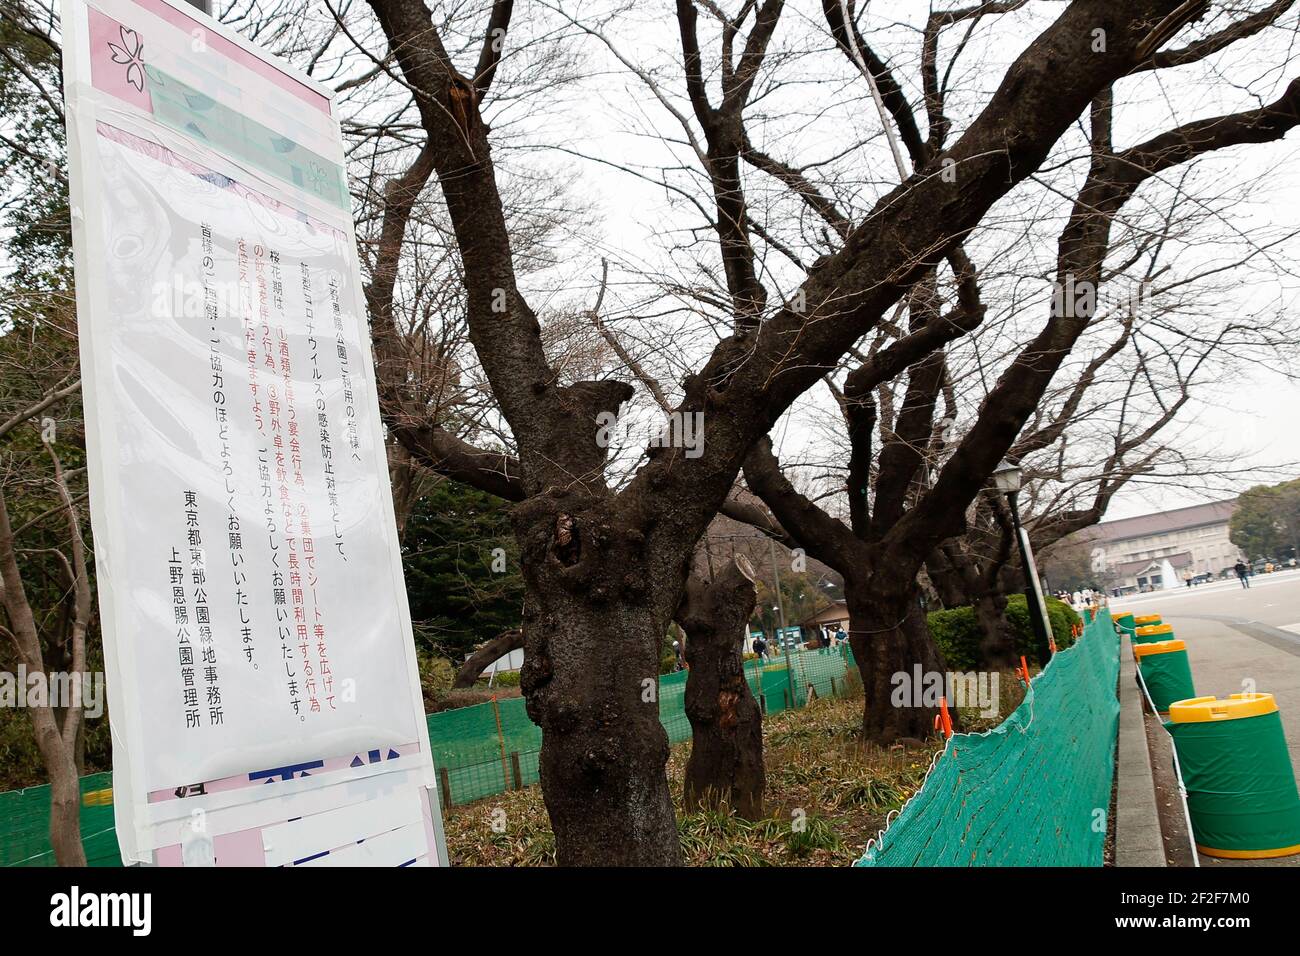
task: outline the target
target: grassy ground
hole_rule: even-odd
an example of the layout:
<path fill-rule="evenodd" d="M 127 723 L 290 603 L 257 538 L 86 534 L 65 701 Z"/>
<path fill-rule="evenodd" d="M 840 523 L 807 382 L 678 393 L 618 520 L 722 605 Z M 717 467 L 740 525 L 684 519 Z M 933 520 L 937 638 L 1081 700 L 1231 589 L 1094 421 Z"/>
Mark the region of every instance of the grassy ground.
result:
<path fill-rule="evenodd" d="M 765 720 L 764 735 L 768 817 L 755 823 L 739 819 L 726 810 L 683 815 L 678 804 L 678 827 L 687 863 L 700 866 L 795 866 L 846 865 L 856 860 L 891 810 L 898 809 L 920 785 L 939 742 L 936 737 L 921 748 L 887 750 L 863 748 L 860 740 L 861 698 L 814 701 L 805 709 L 777 714 Z M 539 788 L 535 786 L 453 808 L 446 826 L 447 845 L 454 865 L 501 866 L 553 864 L 554 844 Z M 672 747 L 668 770 L 675 799 L 680 800 L 683 772 L 691 748 L 689 742 Z"/>
<path fill-rule="evenodd" d="M 864 747 L 860 733 L 863 703 L 860 683 L 845 698 L 814 700 L 807 707 L 766 717 L 763 727 L 767 817 L 752 823 L 725 811 L 683 814 L 680 803 L 684 768 L 690 752 L 689 741 L 672 747 L 668 770 L 677 810 L 679 836 L 689 866 L 817 866 L 850 864 L 861 856 L 868 840 L 878 833 L 890 811 L 899 809 L 922 784 L 933 754 L 943 746 L 937 734 L 918 746 L 892 748 Z M 539 787 L 533 786 L 453 808 L 446 822 L 447 847 L 455 866 L 533 866 L 554 864 L 554 842 Z M 1022 685 L 1009 672 L 1000 675 L 998 715 L 986 716 L 964 709 L 960 711 L 961 731 L 979 732 L 991 729 L 1015 709 L 1023 697 Z"/>

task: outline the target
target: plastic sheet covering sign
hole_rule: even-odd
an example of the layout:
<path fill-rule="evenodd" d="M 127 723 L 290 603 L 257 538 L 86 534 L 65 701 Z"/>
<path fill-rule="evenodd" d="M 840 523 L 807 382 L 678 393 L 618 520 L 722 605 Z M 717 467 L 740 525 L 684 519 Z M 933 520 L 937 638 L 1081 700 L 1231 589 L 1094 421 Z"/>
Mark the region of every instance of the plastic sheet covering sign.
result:
<path fill-rule="evenodd" d="M 435 865 L 441 834 L 428 790 L 435 785 L 397 543 L 337 118 L 328 92 L 179 0 L 64 0 L 65 68 L 74 237 L 91 496 L 113 741 L 115 824 L 125 860 L 177 865 Z"/>

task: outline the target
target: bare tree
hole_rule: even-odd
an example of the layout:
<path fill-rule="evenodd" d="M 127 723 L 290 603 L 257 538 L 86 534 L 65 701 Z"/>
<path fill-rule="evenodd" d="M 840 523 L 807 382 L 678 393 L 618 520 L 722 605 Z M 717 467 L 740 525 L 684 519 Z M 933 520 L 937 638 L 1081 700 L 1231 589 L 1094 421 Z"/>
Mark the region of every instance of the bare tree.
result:
<path fill-rule="evenodd" d="M 1251 365 L 1290 363 L 1300 343 L 1300 325 L 1267 302 L 1256 310 L 1240 303 L 1250 288 L 1243 273 L 1275 243 L 1266 229 L 1222 229 L 1218 207 L 1238 200 L 1238 194 L 1267 185 L 1253 178 L 1246 188 L 1217 196 L 1189 195 L 1181 184 L 1137 215 L 1118 219 L 1108 267 L 1091 324 L 1006 455 L 1024 469 L 1020 507 L 1035 552 L 1044 552 L 1063 539 L 1101 521 L 1117 493 L 1139 484 L 1212 482 L 1221 489 L 1261 469 L 1242 465 L 1218 449 L 1196 447 L 1178 427 L 1193 399 L 1208 397 Z M 969 508 L 965 533 L 941 543 L 925 564 L 946 605 L 971 604 L 984 631 L 984 660 L 1005 665 L 1015 643 L 1004 614 L 1007 593 L 1023 588 L 1023 574 L 1006 504 L 993 489 L 986 489 Z M 996 319 L 949 349 L 949 381 L 943 386 L 956 411 L 950 426 L 962 428 L 963 406 L 982 403 L 988 391 L 981 387 L 999 345 Z M 1198 262 L 1195 253 L 1208 244 L 1217 251 L 1214 260 Z"/>
<path fill-rule="evenodd" d="M 1038 5 L 1012 0 L 934 12 L 921 28 L 920 108 L 871 41 L 890 32 L 852 5 L 828 0 L 812 16 L 791 17 L 783 0 L 745 1 L 731 14 L 709 1 L 675 0 L 676 47 L 667 63 L 629 56 L 612 35 L 620 11 L 571 13 L 561 0 L 532 8 L 520 23 L 509 0 L 430 11 L 421 0 L 370 0 L 339 7 L 317 33 L 275 20 L 245 26 L 331 79 L 356 112 L 348 132 L 378 155 L 385 179 L 361 187 L 375 202 L 364 215 L 371 309 L 383 409 L 392 434 L 416 462 L 512 501 L 526 587 L 524 689 L 530 716 L 544 730 L 540 777 L 562 863 L 667 864 L 681 860 L 666 775 L 667 738 L 642 688 L 656 674 L 661 637 L 682 608 L 697 542 L 716 514 L 746 509 L 734 483 L 776 421 L 856 350 L 863 356 L 843 397 L 859 423 L 876 419 L 871 402 L 911 368 L 878 458 L 875 498 L 846 526 L 792 486 L 773 496 L 771 530 L 804 541 L 807 521 L 867 547 L 867 562 L 855 569 L 873 603 L 855 607 L 855 651 L 873 696 L 892 671 L 933 658 L 915 610 L 916 574 L 938 544 L 961 532 L 970 503 L 1024 428 L 1092 316 L 1062 317 L 1013 332 L 1014 352 L 960 441 L 937 451 L 935 413 L 948 377 L 944 347 L 984 322 L 979 273 L 966 253 L 972 233 L 999 203 L 1057 160 L 1067 164 L 1081 114 L 1090 113 L 1087 172 L 1057 246 L 1056 277 L 1096 283 L 1107 259 L 1112 221 L 1142 183 L 1208 150 L 1279 138 L 1296 123 L 1295 87 L 1268 105 L 1183 124 L 1124 149 L 1111 144 L 1111 88 L 1151 70 L 1186 67 L 1261 33 L 1291 6 L 1277 2 L 1240 16 L 1206 15 L 1210 4 L 1169 0 L 1076 0 L 1037 19 Z M 684 347 L 665 362 L 681 382 L 667 399 L 678 422 L 701 415 L 709 429 L 703 448 L 652 441 L 641 456 L 620 457 L 596 423 L 634 398 L 638 377 L 625 360 L 593 375 L 548 337 L 546 291 L 526 278 L 500 130 L 510 111 L 513 38 L 546 35 L 568 50 L 603 50 L 674 126 L 659 135 L 684 157 L 682 178 L 652 177 L 695 221 L 666 239 L 672 271 L 622 321 L 647 326 L 635 340 L 712 342 L 712 348 Z M 435 412 L 446 404 L 419 376 L 444 376 L 451 357 L 424 346 L 416 285 L 407 289 L 404 250 L 439 223 L 450 238 L 473 362 L 454 357 L 462 381 L 475 381 L 484 412 L 468 431 Z M 777 114 L 822 107 L 813 97 L 779 101 L 800 86 L 794 74 L 813 66 L 821 90 L 851 90 L 843 115 L 873 126 L 832 159 L 842 178 L 822 178 L 821 163 L 786 160 Z M 1035 32 L 990 91 L 952 69 L 974 28 L 1020 14 Z M 924 723 L 925 714 L 867 714 L 881 739 Z M 553 122 L 563 105 L 538 94 L 528 100 L 533 124 Z M 872 468 L 871 426 L 849 486 L 850 502 Z M 260 15 L 259 6 L 237 3 L 223 14 L 233 22 Z M 417 210 L 434 180 L 441 199 L 433 216 Z M 554 122 L 550 148 L 565 149 L 564 124 Z M 817 58 L 828 32 L 839 52 Z"/>
<path fill-rule="evenodd" d="M 88 685 L 86 637 L 92 614 L 92 593 L 78 507 L 51 436 L 43 445 L 51 467 L 51 475 L 42 482 L 53 488 L 57 498 L 56 507 L 14 528 L 8 503 L 9 492 L 32 479 L 15 474 L 13 460 L 5 461 L 0 476 L 0 604 L 5 616 L 0 631 L 12 644 L 28 675 L 38 676 L 45 690 L 28 694 L 28 706 L 36 742 L 49 777 L 51 789 L 50 838 L 57 863 L 62 866 L 84 866 L 86 861 L 79 830 L 80 791 L 78 750 L 82 732 L 83 694 Z M 60 657 L 66 657 L 67 670 L 47 663 L 48 642 L 43 639 L 19 562 L 21 533 L 51 516 L 66 523 L 68 541 L 66 551 L 52 552 L 66 573 L 66 586 L 71 595 L 71 614 L 66 617 L 66 636 L 55 648 Z M 36 417 L 36 429 L 41 428 L 39 417 L 71 395 L 78 383 L 74 381 L 52 389 L 36 401 L 14 412 L 0 427 L 0 441 L 19 428 L 32 428 L 28 421 Z"/>
<path fill-rule="evenodd" d="M 1174 3 L 1073 3 L 1030 45 L 970 126 L 880 200 L 774 309 L 754 285 L 751 252 L 757 231 L 746 215 L 734 169 L 744 143 L 738 129 L 784 9 L 779 0 L 749 5 L 722 30 L 721 102 L 709 99 L 690 2 L 677 5 L 682 44 L 680 69 L 704 143 L 696 150 L 711 182 L 718 246 L 724 263 L 733 330 L 687 380 L 675 412 L 705 414 L 710 441 L 697 458 L 678 448 L 648 448 L 644 465 L 616 492 L 606 483 L 607 449 L 598 444 L 591 422 L 631 398 L 632 386 L 612 379 L 563 382 L 544 353 L 540 324 L 517 280 L 487 129 L 480 116 L 482 68 L 462 74 L 424 6 L 411 0 L 371 0 L 393 56 L 419 108 L 430 175 L 437 176 L 457 238 L 465 277 L 470 337 L 519 450 L 509 462 L 417 427 L 407 445 L 438 467 L 477 471 L 513 500 L 527 588 L 524 687 L 530 714 L 543 729 L 542 783 L 562 862 L 674 863 L 679 857 L 663 768 L 667 743 L 656 713 L 641 700 L 640 681 L 655 672 L 655 648 L 679 605 L 695 541 L 726 500 L 748 451 L 784 410 L 885 316 L 906 291 L 950 257 L 992 204 L 1041 165 L 1055 142 L 1113 82 L 1139 68 L 1201 10 Z M 1096 169 L 1062 244 L 1062 266 L 1082 275 L 1095 263 L 1112 212 L 1144 179 L 1198 152 L 1233 142 L 1275 138 L 1292 124 L 1290 102 L 1193 125 L 1113 155 L 1099 125 Z M 935 483 L 936 501 L 970 499 L 1011 443 L 1081 329 L 1067 319 L 1038 333 L 989 399 L 994 411 L 972 428 Z M 957 530 L 965 503 L 902 516 L 892 539 L 907 558 L 895 572 L 878 563 L 879 576 L 900 578 L 890 597 L 907 595 L 926 553 Z M 921 325 L 889 347 L 899 370 L 930 353 L 942 334 Z M 897 627 L 896 607 L 873 611 Z"/>

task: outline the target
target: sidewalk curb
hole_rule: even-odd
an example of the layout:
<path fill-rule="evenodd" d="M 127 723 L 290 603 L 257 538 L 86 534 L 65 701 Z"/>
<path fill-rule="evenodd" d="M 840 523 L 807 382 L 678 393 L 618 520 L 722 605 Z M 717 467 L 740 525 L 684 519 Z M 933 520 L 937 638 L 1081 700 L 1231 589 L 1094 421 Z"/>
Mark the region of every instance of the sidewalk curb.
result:
<path fill-rule="evenodd" d="M 1166 867 L 1164 844 L 1156 803 L 1154 782 L 1145 729 L 1142 695 L 1136 681 L 1136 668 L 1127 634 L 1121 641 L 1119 686 L 1120 710 L 1117 758 L 1116 838 L 1115 865 L 1119 867 Z"/>

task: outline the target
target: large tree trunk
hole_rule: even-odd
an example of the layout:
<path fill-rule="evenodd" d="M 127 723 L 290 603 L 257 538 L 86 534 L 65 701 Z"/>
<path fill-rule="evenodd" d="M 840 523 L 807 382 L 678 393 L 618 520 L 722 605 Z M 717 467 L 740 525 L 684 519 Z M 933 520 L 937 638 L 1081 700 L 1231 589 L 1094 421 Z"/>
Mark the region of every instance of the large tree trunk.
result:
<path fill-rule="evenodd" d="M 863 733 L 865 742 L 886 746 L 904 738 L 924 739 L 932 733 L 937 707 L 929 705 L 923 695 L 924 683 L 918 685 L 916 668 L 919 664 L 922 682 L 927 675 L 946 675 L 946 665 L 930 634 L 924 613 L 919 604 L 915 587 L 901 594 L 880 593 L 869 580 L 858 585 L 846 578 L 846 597 L 850 619 L 850 644 L 863 681 L 864 697 Z"/>
<path fill-rule="evenodd" d="M 973 606 L 982 634 L 980 645 L 981 666 L 991 669 L 1008 669 L 1016 666 L 1018 658 L 1015 633 L 1006 619 L 1006 596 L 999 591 L 995 590 L 976 596 L 973 601 Z"/>
<path fill-rule="evenodd" d="M 686 574 L 686 560 L 676 569 L 649 564 L 645 536 L 595 503 L 542 496 L 519 505 L 513 513 L 526 590 L 524 606 L 525 659 L 520 678 L 529 716 L 544 732 L 539 764 L 541 786 L 556 842 L 557 862 L 562 865 L 679 865 L 682 861 L 675 816 L 665 769 L 669 750 L 668 737 L 660 721 L 657 688 L 660 644 L 680 600 Z"/>
<path fill-rule="evenodd" d="M 764 768 L 763 762 L 761 710 L 744 677 L 743 644 L 757 595 L 752 568 L 743 556 L 738 556 L 713 582 L 694 578 L 688 584 L 678 620 L 686 632 L 685 655 L 690 669 L 685 690 L 685 710 L 692 727 L 692 751 L 686 767 L 683 802 L 686 810 L 711 809 L 725 803 L 744 819 L 757 820 L 763 816 Z"/>
<path fill-rule="evenodd" d="M 931 553 L 926 562 L 925 567 L 926 573 L 945 609 L 952 609 L 969 603 L 967 573 L 958 563 L 963 555 L 952 546 L 952 542 L 946 542 Z"/>

